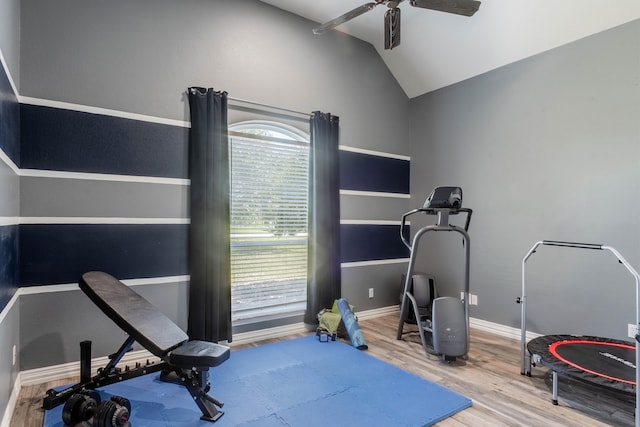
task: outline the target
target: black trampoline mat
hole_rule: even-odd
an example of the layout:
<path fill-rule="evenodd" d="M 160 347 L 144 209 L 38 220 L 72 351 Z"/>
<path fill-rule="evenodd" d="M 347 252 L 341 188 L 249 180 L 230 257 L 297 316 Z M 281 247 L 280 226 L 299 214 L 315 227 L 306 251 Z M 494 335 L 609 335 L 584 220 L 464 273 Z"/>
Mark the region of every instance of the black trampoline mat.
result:
<path fill-rule="evenodd" d="M 549 346 L 549 350 L 555 357 L 573 367 L 598 376 L 617 381 L 625 382 L 631 384 L 635 384 L 635 348 L 631 345 L 608 342 L 599 342 L 581 339 L 558 341 Z"/>
<path fill-rule="evenodd" d="M 548 335 L 536 338 L 530 341 L 527 346 L 530 354 L 539 356 L 541 363 L 559 373 L 568 375 L 577 379 L 626 392 L 634 392 L 636 371 L 635 362 L 635 345 L 629 342 L 598 337 L 562 335 Z"/>

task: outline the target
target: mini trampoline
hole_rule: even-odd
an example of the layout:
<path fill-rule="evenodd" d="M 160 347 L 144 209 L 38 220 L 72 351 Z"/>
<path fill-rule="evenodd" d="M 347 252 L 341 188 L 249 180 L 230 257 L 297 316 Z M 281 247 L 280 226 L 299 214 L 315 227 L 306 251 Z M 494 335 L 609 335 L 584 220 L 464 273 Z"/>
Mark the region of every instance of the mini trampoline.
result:
<path fill-rule="evenodd" d="M 635 393 L 635 346 L 629 342 L 599 337 L 587 336 L 559 335 L 547 335 L 532 339 L 526 346 L 532 358 L 533 363 L 539 363 L 557 372 L 581 381 L 605 387 L 613 390 L 631 394 Z"/>
<path fill-rule="evenodd" d="M 516 301 L 521 304 L 521 374 L 531 376 L 531 364 L 540 364 L 552 370 L 553 380 L 553 403 L 558 405 L 558 374 L 566 375 L 577 380 L 616 391 L 635 395 L 636 404 L 635 415 L 635 426 L 640 427 L 639 405 L 640 401 L 640 389 L 635 385 L 639 382 L 640 372 L 636 368 L 640 362 L 640 349 L 632 342 L 592 336 L 562 335 L 546 335 L 535 338 L 527 343 L 526 338 L 526 262 L 539 246 L 544 245 L 586 249 L 605 250 L 612 252 L 634 277 L 636 285 L 636 325 L 640 327 L 640 306 L 637 299 L 640 292 L 640 276 L 614 248 L 602 245 L 544 240 L 537 242 L 522 260 L 522 294 Z M 637 334 L 636 341 L 640 338 Z"/>

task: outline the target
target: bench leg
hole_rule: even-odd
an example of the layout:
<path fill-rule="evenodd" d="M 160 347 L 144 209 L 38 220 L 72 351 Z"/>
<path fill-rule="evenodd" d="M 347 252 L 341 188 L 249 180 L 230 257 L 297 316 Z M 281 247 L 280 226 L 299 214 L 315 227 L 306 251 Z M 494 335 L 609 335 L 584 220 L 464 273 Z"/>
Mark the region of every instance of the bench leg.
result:
<path fill-rule="evenodd" d="M 133 368 L 125 367 L 125 370 L 115 367 L 121 359 L 130 349 L 134 341 L 130 336 L 115 354 L 109 356 L 110 360 L 105 367 L 98 369 L 96 376 L 90 377 L 91 363 L 91 341 L 81 341 L 80 382 L 62 390 L 48 389 L 43 400 L 42 408 L 46 410 L 52 409 L 66 402 L 73 394 L 81 392 L 83 390 L 94 390 L 98 388 L 144 375 L 166 369 L 166 365 L 164 362 L 141 365 L 137 365 Z"/>
<path fill-rule="evenodd" d="M 219 410 L 224 404 L 213 397 L 207 394 L 210 388 L 208 380 L 208 370 L 188 370 L 176 369 L 176 372 L 198 406 L 203 414 L 200 419 L 213 422 L 217 421 L 225 412 Z"/>

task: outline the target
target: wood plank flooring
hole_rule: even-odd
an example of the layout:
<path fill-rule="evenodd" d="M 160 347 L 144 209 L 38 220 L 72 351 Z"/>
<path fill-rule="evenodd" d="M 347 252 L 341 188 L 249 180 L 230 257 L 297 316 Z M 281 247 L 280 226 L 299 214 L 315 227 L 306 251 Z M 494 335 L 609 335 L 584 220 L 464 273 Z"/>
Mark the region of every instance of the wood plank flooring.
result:
<path fill-rule="evenodd" d="M 551 374 L 546 368 L 533 368 L 532 377 L 520 376 L 520 358 L 519 341 L 472 329 L 470 351 L 467 359 L 448 364 L 433 356 L 427 356 L 420 345 L 418 334 L 408 334 L 400 341 L 396 340 L 397 315 L 390 315 L 359 322 L 369 346 L 369 354 L 464 395 L 472 399 L 473 406 L 439 423 L 441 427 L 548 426 L 634 426 L 634 396 L 619 395 L 561 377 L 559 383 L 559 406 L 551 404 Z M 66 380 L 22 388 L 12 419 L 11 426 L 22 427 L 42 427 L 44 411 L 39 407 L 46 390 L 54 386 L 77 381 L 74 377 Z M 232 350 L 273 341 L 269 340 L 242 346 L 234 346 Z M 405 330 L 410 330 L 411 326 L 407 325 Z"/>

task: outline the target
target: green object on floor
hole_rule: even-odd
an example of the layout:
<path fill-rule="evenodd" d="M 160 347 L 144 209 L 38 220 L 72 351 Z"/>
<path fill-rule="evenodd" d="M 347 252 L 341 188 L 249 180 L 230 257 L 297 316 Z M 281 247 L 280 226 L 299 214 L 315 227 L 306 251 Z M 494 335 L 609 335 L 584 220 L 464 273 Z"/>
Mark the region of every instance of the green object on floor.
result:
<path fill-rule="evenodd" d="M 342 319 L 340 313 L 334 313 L 330 311 L 324 313 L 320 316 L 319 323 L 319 327 L 325 330 L 331 334 L 333 333 L 337 333 L 340 323 Z"/>
<path fill-rule="evenodd" d="M 347 335 L 340 310 L 338 307 L 338 300 L 334 300 L 332 308 L 323 310 L 320 312 L 318 317 L 319 321 L 319 327 L 321 330 L 331 334 L 337 333 L 341 337 L 346 337 Z M 352 312 L 354 311 L 354 305 L 349 305 Z"/>

